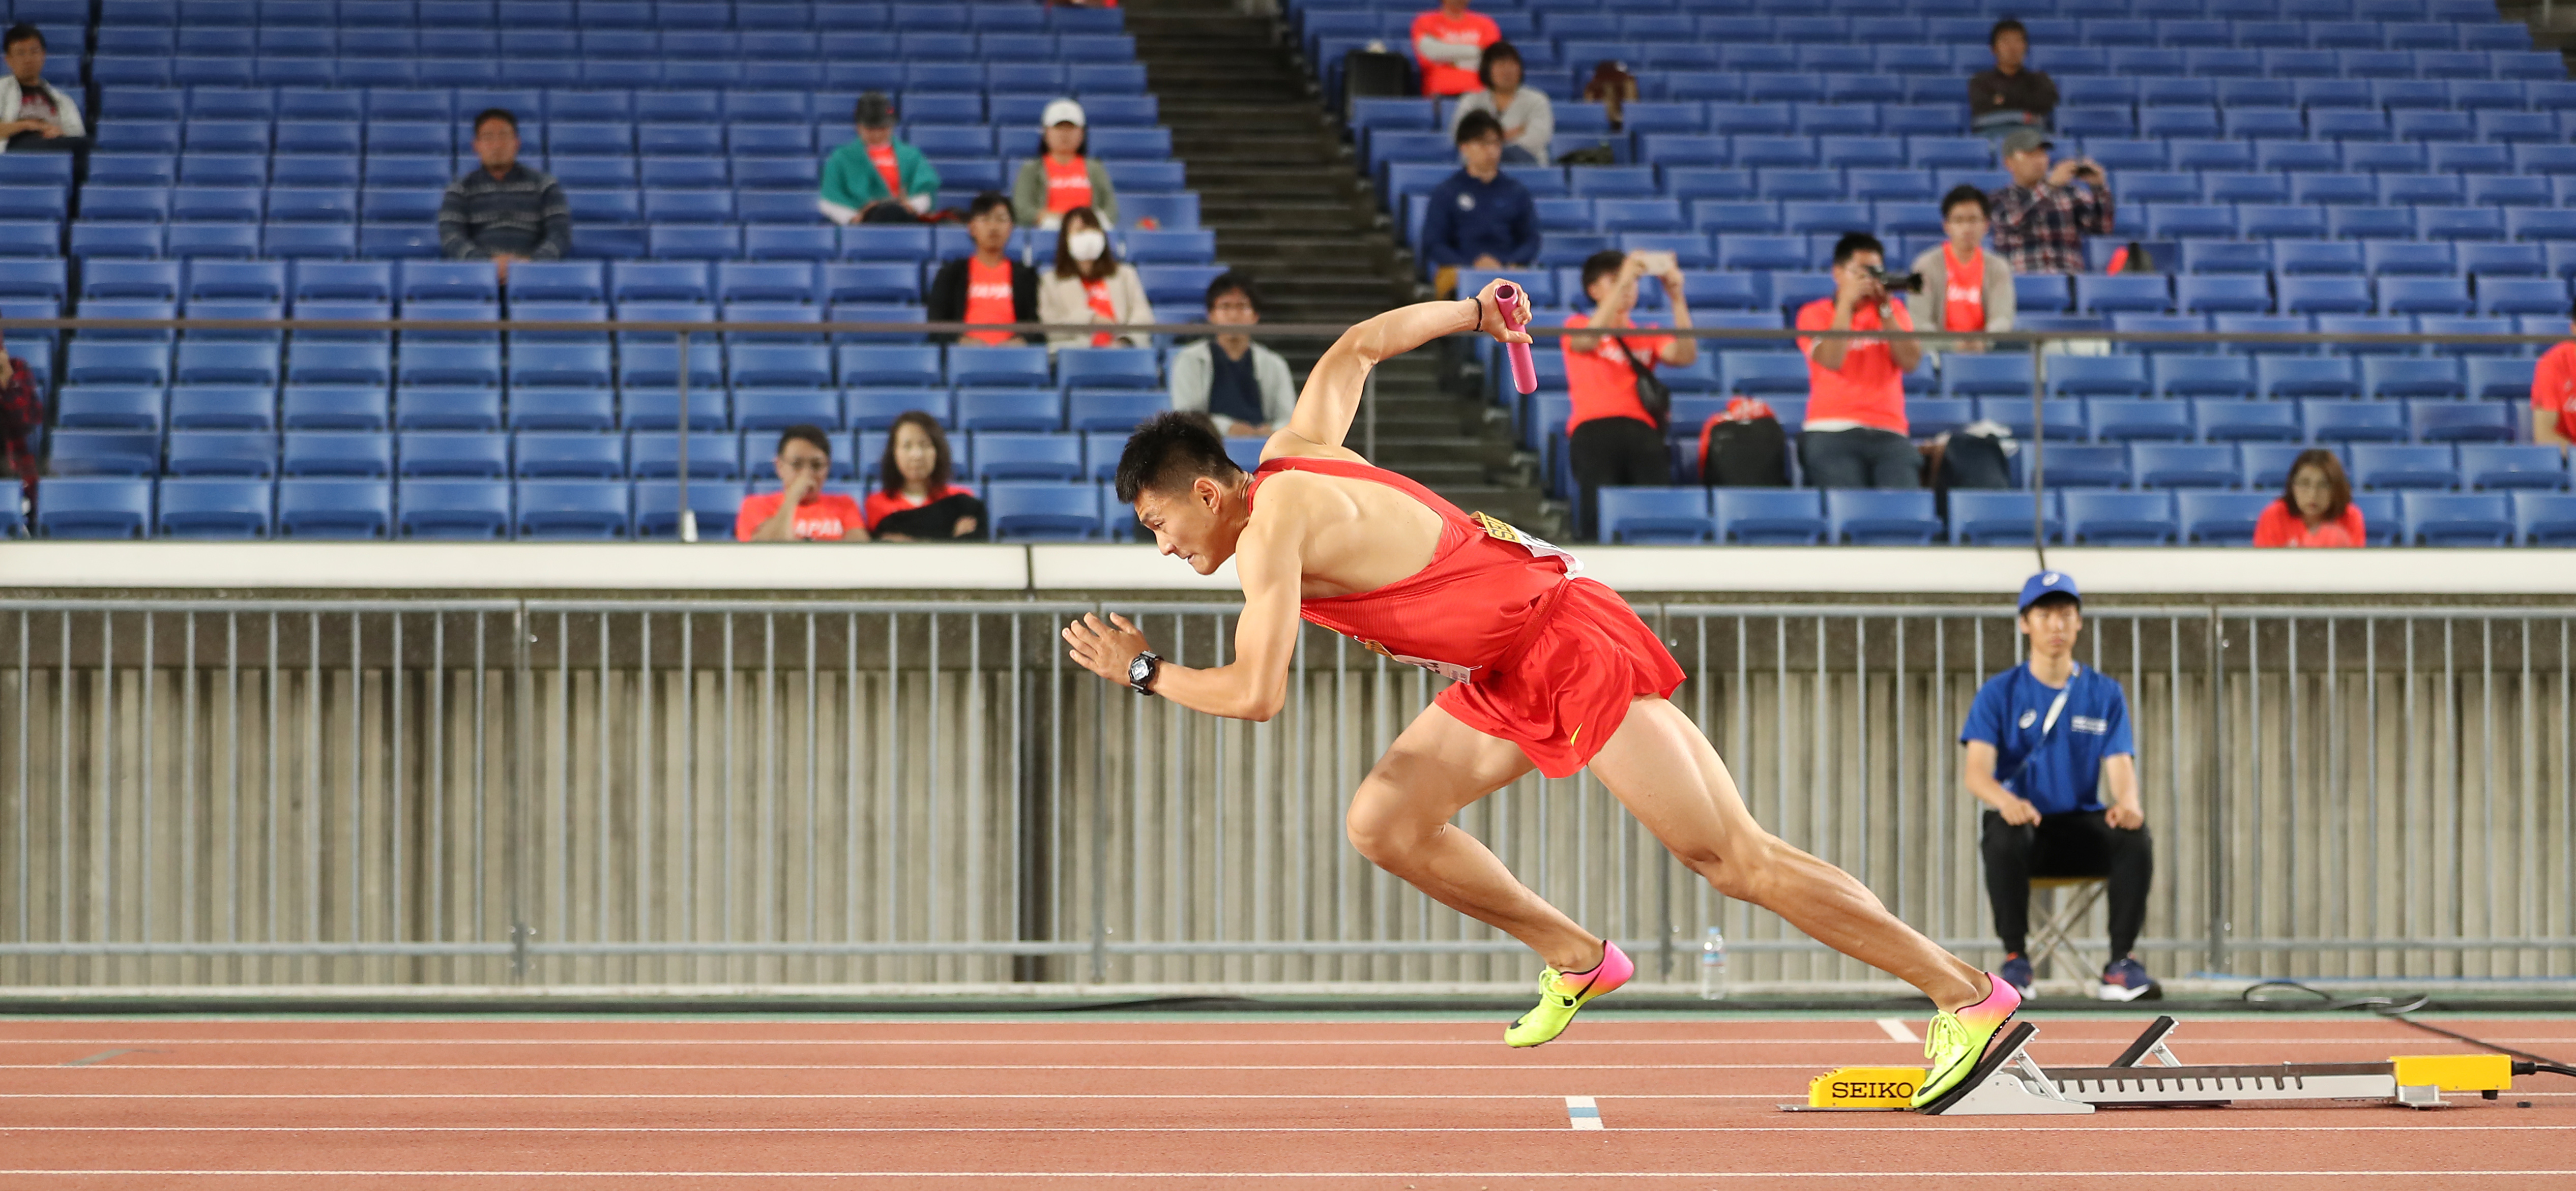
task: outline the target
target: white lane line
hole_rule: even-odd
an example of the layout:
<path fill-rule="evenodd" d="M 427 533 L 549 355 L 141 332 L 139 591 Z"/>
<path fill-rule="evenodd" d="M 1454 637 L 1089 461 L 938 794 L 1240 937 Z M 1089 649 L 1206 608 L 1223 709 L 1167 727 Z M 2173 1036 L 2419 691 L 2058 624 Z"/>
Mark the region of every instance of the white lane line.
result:
<path fill-rule="evenodd" d="M 1893 1041 L 1920 1045 L 1922 1041 L 1903 1020 L 1891 1017 L 1875 1019 L 1877 1026 Z"/>
<path fill-rule="evenodd" d="M 90 1100 L 469 1101 L 473 1100 L 730 1101 L 1017 1100 L 1063 1100 L 1062 1092 L 1002 1093 L 940 1093 L 918 1092 L 853 1093 L 532 1093 L 175 1093 L 153 1092 L 103 1093 L 79 1092 L 54 1093 L 0 1092 L 0 1100 Z M 1133 1093 L 1116 1093 L 1120 1100 L 1373 1101 L 1524 1100 L 1539 1098 L 1528 1094 L 1369 1094 Z M 1767 1092 L 1729 1093 L 1618 1093 L 1621 1099 L 1682 1100 L 1777 1100 L 1789 1092 L 1777 1089 Z M 2576 1099 L 2576 1092 L 2513 1092 L 2515 1099 Z"/>
<path fill-rule="evenodd" d="M 1275 1126 L 813 1126 L 317 1126 L 156 1126 L 0 1125 L 0 1137 L 16 1133 L 144 1133 L 573 1134 L 847 1135 L 858 1134 L 1018 1134 L 1231 1133 L 1336 1134 L 1555 1133 L 1552 1127 L 1435 1126 L 1431 1127 Z M 2421 1125 L 2399 1124 L 2218 1126 L 2104 1124 L 2072 1126 L 2012 1125 L 2014 1132 L 2122 1132 L 2224 1133 L 2489 1132 L 2523 1134 L 2550 1131 L 2576 1131 L 2576 1125 Z M 1650 1126 L 1625 1130 L 1634 1133 L 1815 1133 L 1821 1129 L 1885 1129 L 1862 1120 L 1846 1124 L 1783 1126 Z M 1910 1121 L 1900 1128 L 1909 1133 L 1936 1132 L 1983 1133 L 2001 1125 Z M 1567 1097 L 1571 1128 L 1592 1129 L 1575 1118 L 1576 1100 L 1590 1104 L 1590 1097 Z"/>
<path fill-rule="evenodd" d="M 1570 1128 L 1580 1131 L 1600 1131 L 1603 1127 L 1600 1112 L 1594 1098 L 1587 1096 L 1564 1097 Z"/>
<path fill-rule="evenodd" d="M 1019 1180 L 1070 1179 L 1125 1180 L 1154 1179 L 1365 1179 L 1380 1182 L 1397 1179 L 1562 1179 L 1562 1170 L 1524 1172 L 1476 1170 L 1411 1172 L 1365 1171 L 1027 1171 L 649 1171 L 493 1170 L 83 1169 L 0 1169 L 0 1176 L 58 1177 L 81 1176 L 404 1178 L 788 1179 Z M 2000 1170 L 1708 1171 L 1586 1171 L 1589 1178 L 1729 1180 L 1776 1179 L 1970 1178 L 2119 1178 L 2140 1176 L 2263 1179 L 2291 1177 L 2503 1177 L 2519 1179 L 2576 1175 L 2576 1170 L 2466 1170 L 2449 1167 L 2428 1169 L 2316 1170 Z"/>

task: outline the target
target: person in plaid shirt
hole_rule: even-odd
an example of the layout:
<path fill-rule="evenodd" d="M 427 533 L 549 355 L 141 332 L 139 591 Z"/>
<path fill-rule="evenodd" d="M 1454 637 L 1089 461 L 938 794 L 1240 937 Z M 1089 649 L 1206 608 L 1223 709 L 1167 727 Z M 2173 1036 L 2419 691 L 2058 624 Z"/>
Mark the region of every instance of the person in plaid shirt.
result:
<path fill-rule="evenodd" d="M 8 354 L 4 343 L 0 343 L 0 392 L 0 451 L 4 451 L 22 487 L 22 512 L 32 517 L 38 484 L 38 465 L 32 446 L 33 435 L 43 425 L 44 415 L 41 401 L 24 361 Z"/>
<path fill-rule="evenodd" d="M 2015 129 L 2000 141 L 1999 151 L 2013 182 L 1990 195 L 1992 244 L 2018 274 L 2076 274 L 2085 270 L 2084 236 L 2109 233 L 2113 228 L 2114 201 L 2100 166 L 2087 156 L 2050 165 L 2048 154 L 2053 145 L 2046 134 L 2034 128 Z"/>

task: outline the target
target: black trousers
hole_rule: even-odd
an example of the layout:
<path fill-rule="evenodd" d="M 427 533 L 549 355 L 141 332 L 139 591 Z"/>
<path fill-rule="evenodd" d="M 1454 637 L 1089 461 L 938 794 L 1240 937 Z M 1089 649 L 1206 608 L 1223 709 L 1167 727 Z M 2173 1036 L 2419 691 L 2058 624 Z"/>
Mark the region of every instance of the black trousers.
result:
<path fill-rule="evenodd" d="M 1672 483 L 1670 450 L 1662 433 L 1649 423 L 1628 417 L 1606 417 L 1583 422 L 1575 427 L 1568 444 L 1570 468 L 1580 493 L 1581 540 L 1598 540 L 1597 490 L 1604 486 L 1658 486 Z"/>
<path fill-rule="evenodd" d="M 2112 828 L 2103 811 L 2077 812 L 2043 816 L 2037 825 L 2009 825 L 1997 811 L 1989 810 L 1983 814 L 1981 850 L 1998 933 L 2007 952 L 2027 953 L 2029 882 L 2034 877 L 2106 877 L 2111 956 L 2115 959 L 2129 954 L 2141 932 L 2151 885 L 2152 849 L 2148 830 Z"/>

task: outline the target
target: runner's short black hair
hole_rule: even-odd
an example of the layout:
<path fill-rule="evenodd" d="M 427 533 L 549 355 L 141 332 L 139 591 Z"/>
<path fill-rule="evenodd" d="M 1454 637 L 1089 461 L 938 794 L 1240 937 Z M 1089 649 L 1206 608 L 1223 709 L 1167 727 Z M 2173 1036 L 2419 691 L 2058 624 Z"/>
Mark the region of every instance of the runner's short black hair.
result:
<path fill-rule="evenodd" d="M 1836 242 L 1832 256 L 1832 263 L 1837 266 L 1847 263 L 1858 253 L 1865 251 L 1878 253 L 1884 259 L 1886 255 L 1884 245 L 1873 235 L 1863 232 L 1851 232 L 1845 234 Z"/>
<path fill-rule="evenodd" d="M 783 454 L 788 442 L 801 441 L 813 446 L 829 457 L 833 454 L 829 438 L 821 428 L 808 424 L 790 425 L 782 430 L 775 453 Z"/>
<path fill-rule="evenodd" d="M 1504 138 L 1504 131 L 1500 122 L 1491 114 L 1480 110 L 1464 114 L 1454 132 L 1454 142 L 1462 145 L 1489 135 L 1499 140 Z"/>
<path fill-rule="evenodd" d="M 0 52 L 12 49 L 22 41 L 35 40 L 41 48 L 49 49 L 46 40 L 38 27 L 30 23 L 21 22 L 8 27 L 5 35 L 0 35 Z"/>
<path fill-rule="evenodd" d="M 1115 491 L 1120 502 L 1131 505 L 1148 489 L 1168 492 L 1185 486 L 1203 476 L 1231 484 L 1244 474 L 1226 452 L 1224 440 L 1204 413 L 1167 410 L 1140 424 L 1125 446 L 1115 476 Z"/>

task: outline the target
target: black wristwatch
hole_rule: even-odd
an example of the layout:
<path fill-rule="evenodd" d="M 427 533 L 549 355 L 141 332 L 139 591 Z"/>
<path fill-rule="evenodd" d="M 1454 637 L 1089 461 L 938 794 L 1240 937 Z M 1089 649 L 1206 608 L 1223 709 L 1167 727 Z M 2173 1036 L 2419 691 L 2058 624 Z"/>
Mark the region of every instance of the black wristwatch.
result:
<path fill-rule="evenodd" d="M 1130 689 L 1140 696 L 1150 696 L 1155 693 L 1150 689 L 1150 685 L 1158 673 L 1160 656 L 1149 650 L 1140 653 L 1129 663 L 1128 672 Z"/>

